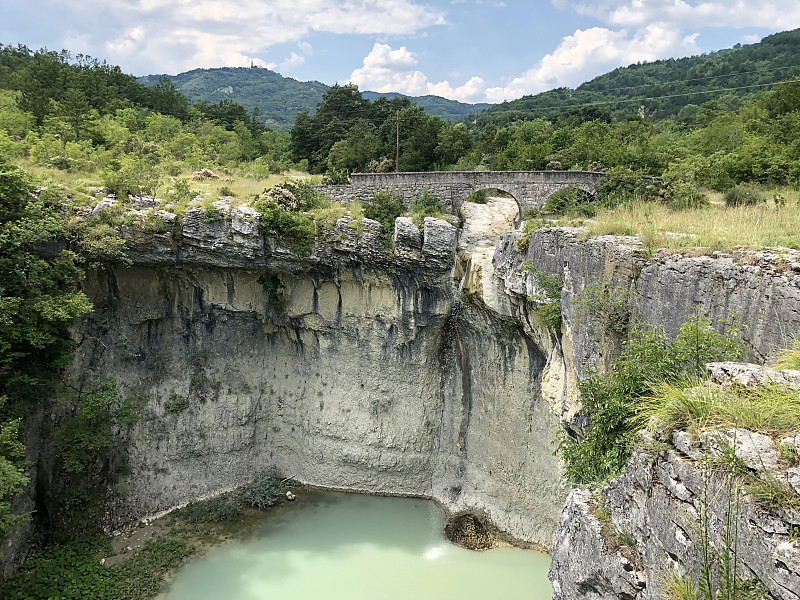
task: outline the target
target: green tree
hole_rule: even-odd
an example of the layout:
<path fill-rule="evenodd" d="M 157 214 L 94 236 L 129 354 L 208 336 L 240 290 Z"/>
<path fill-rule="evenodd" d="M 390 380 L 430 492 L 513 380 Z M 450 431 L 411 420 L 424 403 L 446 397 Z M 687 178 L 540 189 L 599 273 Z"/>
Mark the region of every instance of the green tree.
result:
<path fill-rule="evenodd" d="M 89 124 L 92 118 L 92 110 L 86 97 L 81 91 L 75 88 L 68 88 L 65 93 L 59 105 L 58 115 L 68 123 L 76 141 L 80 141 L 83 135 L 87 132 Z"/>
<path fill-rule="evenodd" d="M 57 370 L 66 364 L 73 348 L 68 328 L 76 318 L 89 312 L 92 307 L 84 294 L 75 290 L 75 282 L 81 275 L 78 256 L 70 250 L 63 250 L 53 255 L 42 253 L 43 248 L 66 239 L 64 220 L 58 211 L 62 198 L 48 191 L 33 194 L 34 182 L 23 170 L 0 160 L 0 535 L 4 535 L 10 526 L 20 521 L 20 517 L 11 513 L 11 500 L 28 481 L 24 473 L 24 449 L 19 440 L 20 419 L 29 403 L 49 397 Z"/>

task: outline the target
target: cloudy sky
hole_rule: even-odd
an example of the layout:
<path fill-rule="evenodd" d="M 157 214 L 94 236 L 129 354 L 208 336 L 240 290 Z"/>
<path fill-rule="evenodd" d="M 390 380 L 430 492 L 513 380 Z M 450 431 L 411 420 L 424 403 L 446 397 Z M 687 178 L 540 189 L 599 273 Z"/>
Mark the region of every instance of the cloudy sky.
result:
<path fill-rule="evenodd" d="M 413 95 L 434 94 L 467 102 L 500 102 L 562 86 L 573 87 L 606 71 L 640 61 L 690 55 L 757 41 L 767 34 L 800 27 L 800 2 L 796 0 L 463 0 L 26 0 L 0 0 L 0 44 L 25 44 L 32 48 L 66 49 L 104 59 L 133 74 L 176 73 L 200 67 L 261 65 L 300 80 L 317 80 L 327 84 L 354 82 L 363 90 L 395 91 Z"/>

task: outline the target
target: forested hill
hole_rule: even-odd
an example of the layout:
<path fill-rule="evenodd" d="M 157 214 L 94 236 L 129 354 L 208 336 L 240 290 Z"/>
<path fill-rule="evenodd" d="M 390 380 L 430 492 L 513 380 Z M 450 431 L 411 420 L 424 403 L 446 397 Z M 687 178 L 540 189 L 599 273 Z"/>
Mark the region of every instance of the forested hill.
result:
<path fill-rule="evenodd" d="M 197 69 L 176 75 L 148 75 L 138 79 L 147 86 L 155 85 L 165 76 L 192 102 L 207 102 L 213 104 L 226 100 L 242 105 L 250 112 L 257 108 L 261 120 L 271 127 L 287 130 L 291 128 L 298 113 L 305 111 L 312 113 L 329 87 L 317 81 L 301 82 L 264 68 L 225 67 L 210 69 Z M 395 93 L 383 94 L 375 92 L 364 92 L 364 97 L 373 100 L 385 95 L 389 100 L 396 97 L 408 98 L 411 102 L 420 106 L 429 114 L 439 116 L 449 121 L 458 121 L 471 114 L 476 113 L 490 106 L 489 104 L 467 104 L 435 96 L 410 97 Z"/>
<path fill-rule="evenodd" d="M 647 120 L 676 119 L 684 121 L 692 120 L 700 105 L 715 99 L 723 109 L 736 110 L 747 95 L 770 88 L 772 84 L 800 75 L 800 29 L 766 36 L 761 42 L 688 58 L 662 60 L 619 68 L 583 84 L 575 89 L 561 88 L 499 104 L 489 108 L 470 120 L 480 127 L 490 124 L 502 126 L 520 119 L 527 120 L 539 117 L 553 117 L 575 111 L 587 118 L 619 118 L 638 113 L 643 106 Z"/>
<path fill-rule="evenodd" d="M 381 93 L 369 91 L 362 92 L 364 98 L 374 101 L 383 96 L 389 100 L 396 98 L 406 98 L 412 103 L 421 107 L 430 115 L 439 116 L 448 121 L 458 121 L 467 116 L 484 110 L 493 105 L 486 103 L 482 103 L 470 104 L 448 99 L 438 96 L 429 95 L 421 96 L 408 96 L 398 93 Z"/>
<path fill-rule="evenodd" d="M 250 112 L 257 108 L 260 120 L 272 128 L 289 129 L 294 122 L 296 114 L 303 111 L 313 111 L 329 86 L 316 81 L 302 82 L 264 68 L 225 67 L 210 69 L 196 69 L 176 75 L 149 75 L 138 79 L 147 86 L 156 85 L 163 77 L 168 77 L 181 92 L 192 102 L 206 102 L 214 104 L 224 101 L 230 101 L 242 105 Z"/>

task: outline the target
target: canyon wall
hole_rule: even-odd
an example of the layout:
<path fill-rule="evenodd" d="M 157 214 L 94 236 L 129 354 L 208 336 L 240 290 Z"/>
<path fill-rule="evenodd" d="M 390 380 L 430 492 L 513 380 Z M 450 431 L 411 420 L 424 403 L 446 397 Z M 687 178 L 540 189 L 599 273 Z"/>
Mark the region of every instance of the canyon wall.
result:
<path fill-rule="evenodd" d="M 519 541 L 548 546 L 567 495 L 551 442 L 561 426 L 581 430 L 577 382 L 588 370 L 609 368 L 631 319 L 641 318 L 673 333 L 688 314 L 705 313 L 718 323 L 736 313 L 750 325 L 745 335 L 756 357 L 770 356 L 798 326 L 800 299 L 795 254 L 746 253 L 692 258 L 666 254 L 650 258 L 633 238 L 584 239 L 573 229 L 538 230 L 519 250 L 519 232 L 509 232 L 498 247 L 456 253 L 458 230 L 447 222 L 428 218 L 421 233 L 408 220 L 400 221 L 393 251 L 380 245 L 380 224 L 367 220 L 357 226 L 343 218 L 309 256 L 298 256 L 259 229 L 259 214 L 236 208 L 224 219 L 208 221 L 202 210 L 191 210 L 173 232 L 155 235 L 124 227 L 130 265 L 114 265 L 90 274 L 81 286 L 98 308 L 76 333 L 78 349 L 69 377 L 79 388 L 108 375 L 117 379 L 122 395 L 142 403 L 141 419 L 129 430 L 119 430 L 119 445 L 127 450 L 126 470 L 105 490 L 108 503 L 102 525 L 110 529 L 249 482 L 256 470 L 270 466 L 302 482 L 339 489 L 432 497 L 454 512 L 469 511 L 487 516 L 498 528 Z M 57 486 L 52 446 L 38 434 L 28 441 L 38 510 L 44 518 Z M 535 313 L 541 293 L 529 264 L 561 281 L 562 332 L 542 328 Z M 580 300 L 591 286 L 625 300 L 629 308 L 616 324 L 601 308 Z M 40 417 L 45 432 L 62 414 L 56 408 Z M 20 504 L 33 508 L 33 492 Z"/>
<path fill-rule="evenodd" d="M 109 528 L 247 483 L 258 469 L 273 465 L 282 473 L 309 484 L 349 490 L 432 497 L 454 512 L 467 510 L 484 514 L 512 538 L 546 546 L 566 495 L 551 444 L 560 419 L 541 398 L 541 381 L 550 349 L 534 338 L 551 334 L 522 325 L 513 314 L 493 312 L 478 299 L 459 299 L 453 277 L 457 230 L 447 222 L 427 218 L 423 232 L 388 253 L 380 246 L 379 224 L 367 221 L 362 232 L 342 221 L 308 257 L 297 257 L 242 218 L 208 223 L 190 211 L 179 237 L 147 235 L 126 229 L 131 264 L 96 272 L 83 283 L 85 291 L 101 309 L 84 328 L 74 367 L 74 380 L 82 373 L 115 377 L 124 395 L 145 400 L 142 418 L 127 434 L 129 472 L 114 485 L 106 524 Z"/>

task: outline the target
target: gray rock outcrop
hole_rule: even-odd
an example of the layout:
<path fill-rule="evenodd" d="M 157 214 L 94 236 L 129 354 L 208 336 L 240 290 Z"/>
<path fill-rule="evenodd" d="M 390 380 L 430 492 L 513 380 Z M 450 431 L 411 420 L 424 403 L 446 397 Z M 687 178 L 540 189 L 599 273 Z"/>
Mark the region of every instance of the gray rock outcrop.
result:
<path fill-rule="evenodd" d="M 655 600 L 667 597 L 668 582 L 677 578 L 698 583 L 705 573 L 712 573 L 714 590 L 735 578 L 725 575 L 725 564 L 733 566 L 737 585 L 761 586 L 770 599 L 799 600 L 800 594 L 800 510 L 789 505 L 768 506 L 744 485 L 740 475 L 728 473 L 711 459 L 722 454 L 737 457 L 743 466 L 774 486 L 783 486 L 788 495 L 798 490 L 792 482 L 798 470 L 783 458 L 771 437 L 741 428 L 716 431 L 710 430 L 697 437 L 685 431 L 675 431 L 671 438 L 674 449 L 659 450 L 656 446 L 637 448 L 624 473 L 601 491 L 575 490 L 570 495 L 553 539 L 550 577 L 555 589 L 554 600 L 590 597 L 599 600 Z M 731 381 L 747 371 L 745 382 L 770 381 L 770 370 L 753 365 L 727 369 Z M 787 448 L 796 446 L 793 437 L 780 440 Z M 708 370 L 720 375 L 719 364 L 711 364 Z"/>

